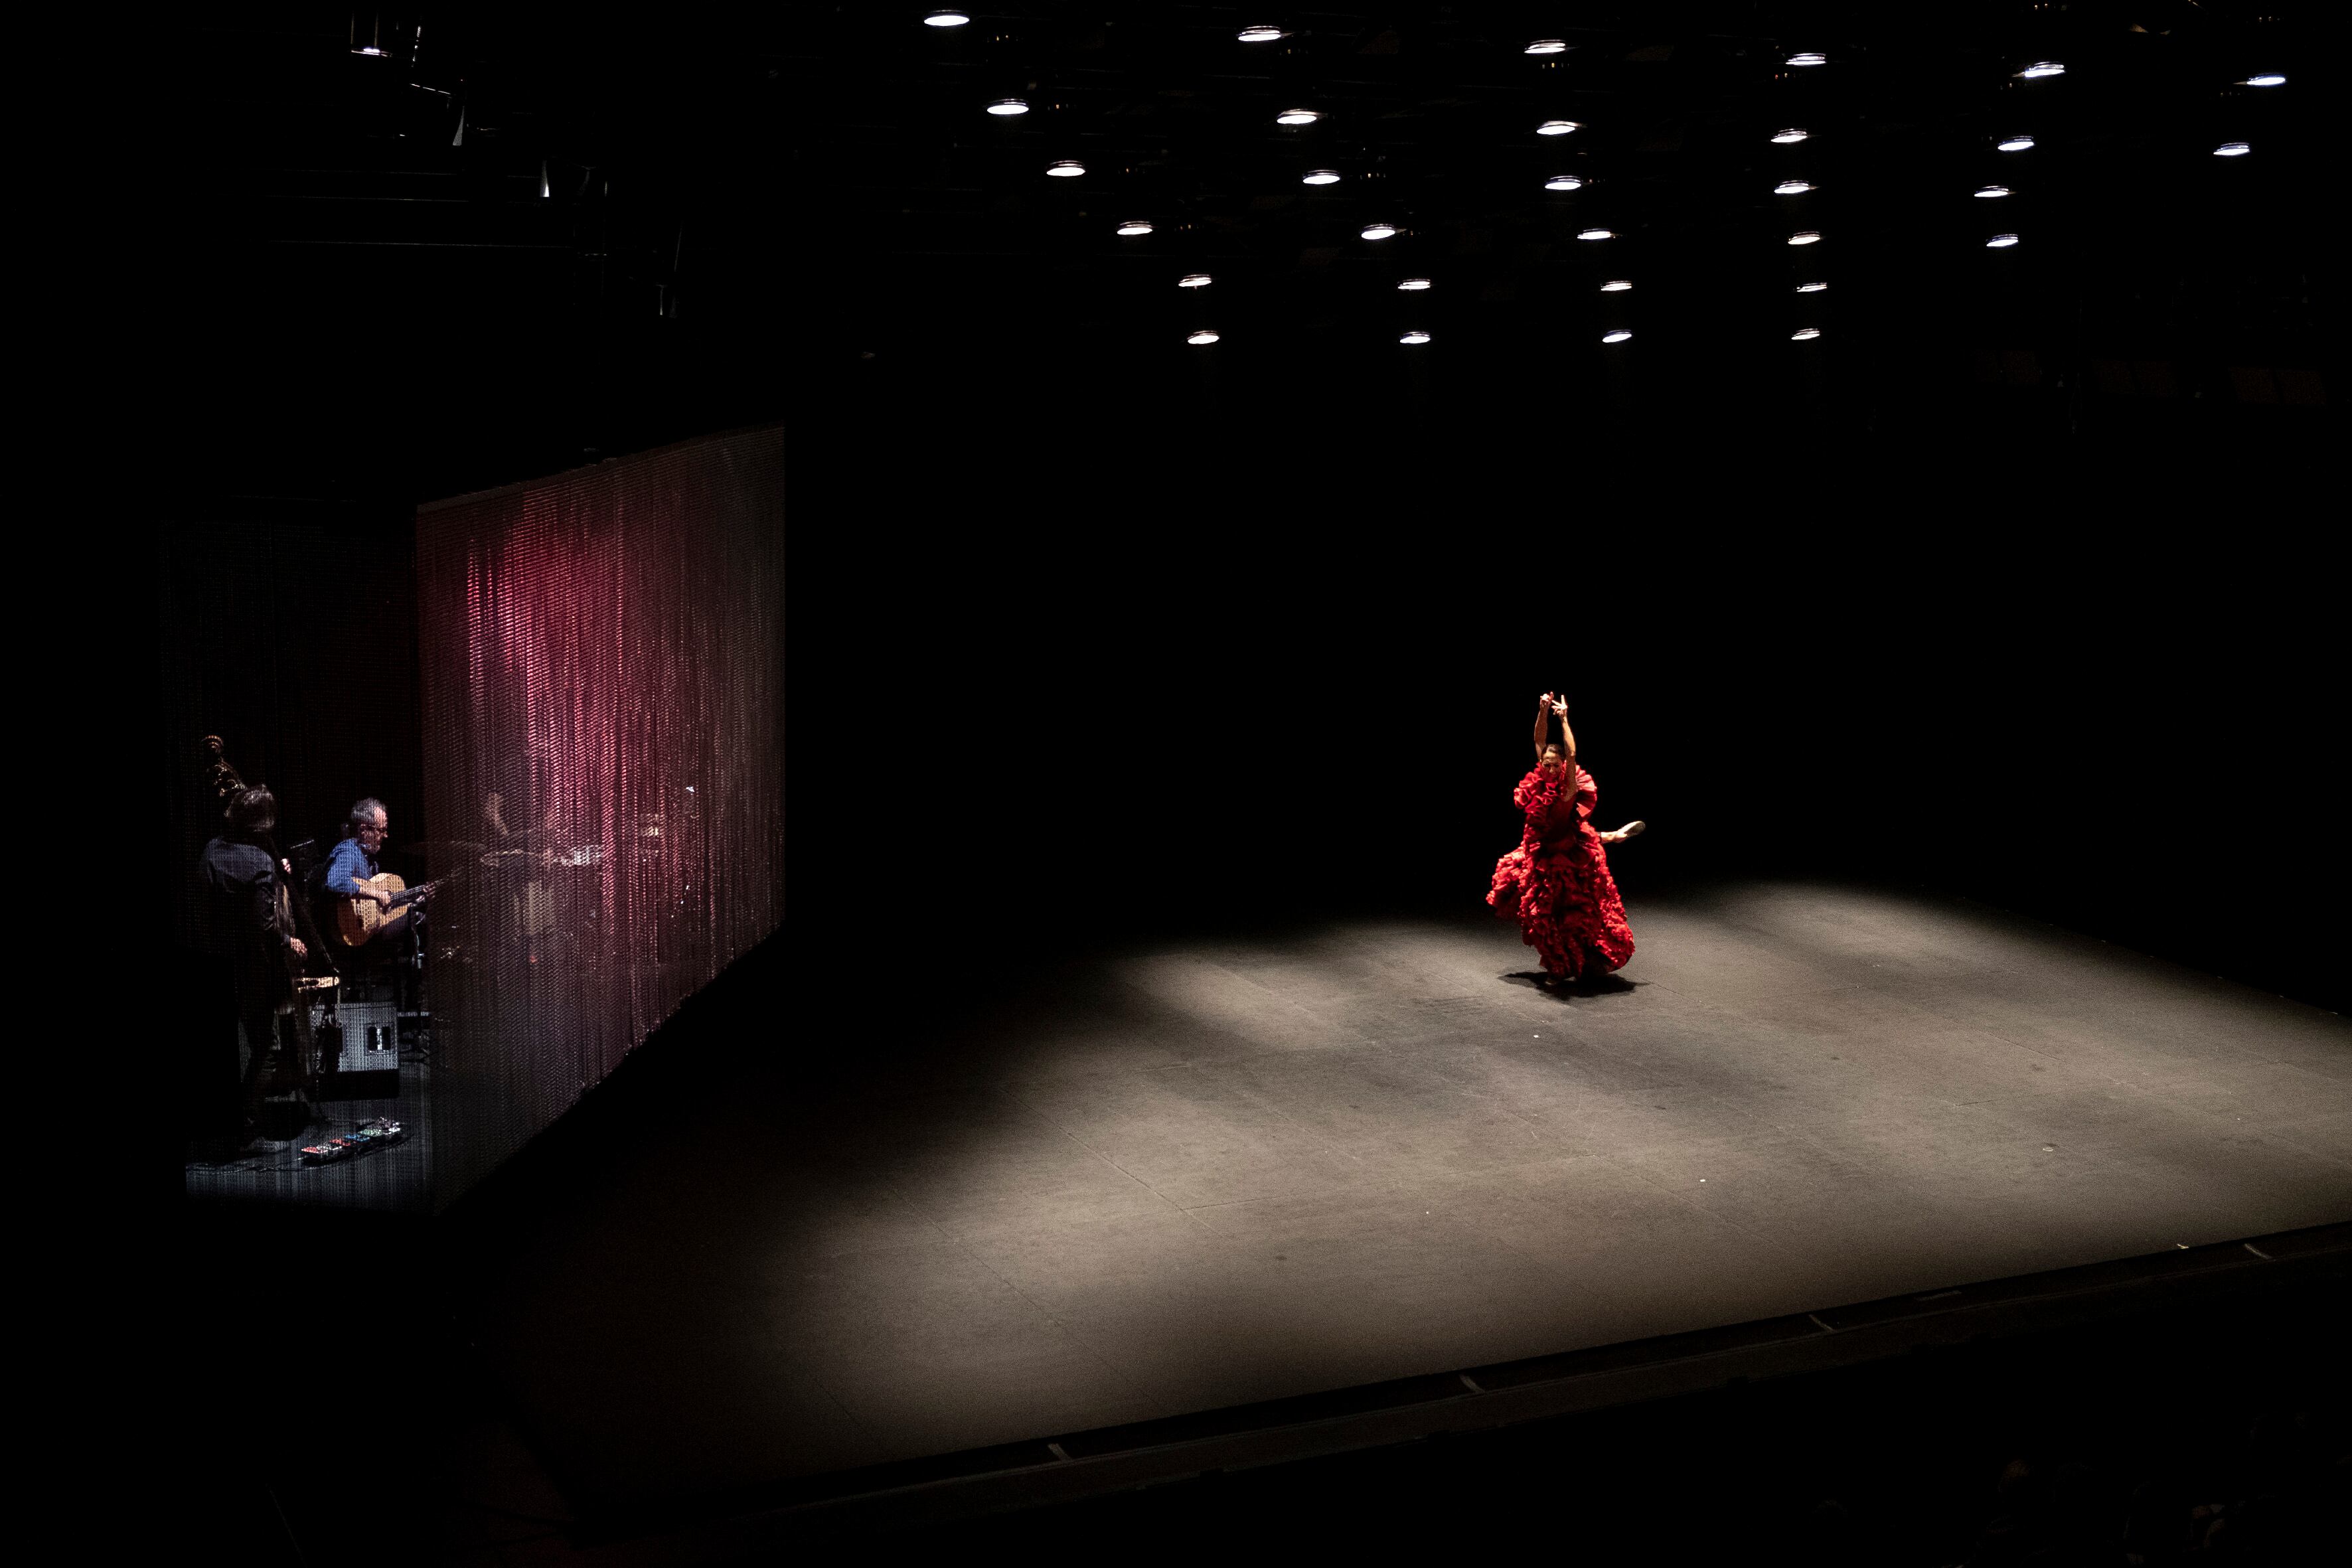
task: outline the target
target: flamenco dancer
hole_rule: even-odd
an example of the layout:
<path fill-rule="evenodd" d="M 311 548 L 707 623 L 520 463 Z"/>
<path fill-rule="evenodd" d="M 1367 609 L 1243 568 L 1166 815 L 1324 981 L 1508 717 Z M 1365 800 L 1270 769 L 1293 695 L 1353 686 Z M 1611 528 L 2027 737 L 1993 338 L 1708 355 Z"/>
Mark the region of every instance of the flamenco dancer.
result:
<path fill-rule="evenodd" d="M 1517 784 L 1513 799 L 1526 816 L 1521 844 L 1496 863 L 1487 900 L 1498 918 L 1517 920 L 1524 942 L 1538 949 L 1549 987 L 1591 982 L 1624 965 L 1635 948 L 1603 847 L 1638 836 L 1647 826 L 1638 819 L 1612 831 L 1598 831 L 1588 822 L 1597 804 L 1597 788 L 1591 775 L 1579 763 L 1565 697 L 1547 691 L 1538 700 L 1533 735 L 1538 764 Z M 1558 719 L 1558 736 L 1551 735 L 1552 719 Z"/>

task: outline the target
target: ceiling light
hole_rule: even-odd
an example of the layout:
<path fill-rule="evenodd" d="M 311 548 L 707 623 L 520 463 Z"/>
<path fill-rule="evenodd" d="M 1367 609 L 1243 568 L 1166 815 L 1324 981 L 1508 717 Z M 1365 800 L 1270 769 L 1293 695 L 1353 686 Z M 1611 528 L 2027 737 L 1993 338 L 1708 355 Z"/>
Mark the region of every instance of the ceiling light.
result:
<path fill-rule="evenodd" d="M 1811 133 L 1803 128 L 1785 128 L 1776 132 L 1769 139 L 1773 142 L 1779 144 L 1792 144 L 1805 141 Z"/>
<path fill-rule="evenodd" d="M 2053 61 L 2039 61 L 2028 66 L 2016 73 L 2018 77 L 2030 79 L 2059 76 L 2064 74 L 2065 68 L 2063 63 Z"/>
<path fill-rule="evenodd" d="M 986 106 L 986 113 L 1000 116 L 1015 116 L 1028 113 L 1029 106 L 1021 99 L 1013 98 L 993 101 Z"/>
<path fill-rule="evenodd" d="M 1788 66 L 1800 67 L 1820 66 L 1826 63 L 1826 56 L 1820 52 L 1798 52 L 1788 57 L 1785 62 Z"/>
<path fill-rule="evenodd" d="M 2242 85 L 2263 88 L 2273 87 L 2285 84 L 2287 78 L 2282 73 L 2264 73 L 2247 78 Z"/>
<path fill-rule="evenodd" d="M 1569 191 L 1580 188 L 1584 183 L 1581 178 L 1571 174 L 1559 174 L 1549 178 L 1544 184 L 1544 189 L 1555 191 Z"/>
<path fill-rule="evenodd" d="M 1154 226 L 1150 221 L 1138 219 L 1124 221 L 1118 226 L 1115 232 L 1121 237 L 1136 237 L 1151 234 Z"/>
<path fill-rule="evenodd" d="M 968 24 L 971 19 L 969 14 L 960 9 L 946 8 L 930 11 L 923 19 L 924 25 L 935 27 L 954 27 Z"/>
<path fill-rule="evenodd" d="M 2005 197 L 2011 194 L 2010 186 L 1999 184 L 1986 184 L 1976 190 L 1973 194 L 1977 198 L 1997 198 Z"/>
<path fill-rule="evenodd" d="M 1634 287 L 1630 279 L 1613 279 L 1603 282 L 1600 287 L 1600 290 L 1606 292 L 1626 291 Z"/>
<path fill-rule="evenodd" d="M 2002 248 L 2013 247 L 2019 243 L 2019 236 L 2012 233 L 1996 235 L 1989 238 L 1986 244 L 1988 247 Z"/>
<path fill-rule="evenodd" d="M 1629 340 L 1632 335 L 1629 330 L 1618 329 L 1604 333 L 1601 341 L 1605 343 L 1616 343 Z"/>
<path fill-rule="evenodd" d="M 2250 144 L 2239 142 L 2222 143 L 2214 149 L 2214 156 L 2231 157 L 2246 155 L 2252 151 Z"/>
<path fill-rule="evenodd" d="M 2035 139 L 2030 134 L 2017 134 L 2010 136 L 1997 144 L 1997 150 L 2006 153 L 2020 152 L 2032 148 L 2035 144 Z"/>
<path fill-rule="evenodd" d="M 1339 183 L 1342 177 L 1338 171 L 1327 169 L 1311 170 L 1302 177 L 1302 183 L 1310 185 L 1322 185 Z"/>
<path fill-rule="evenodd" d="M 1189 333 L 1185 341 L 1190 345 L 1205 345 L 1213 343 L 1219 341 L 1220 334 L 1213 330 L 1202 329 Z"/>
<path fill-rule="evenodd" d="M 1566 52 L 1568 47 L 1563 39 L 1545 38 L 1531 41 L 1525 47 L 1523 53 L 1529 55 L 1554 55 Z"/>
<path fill-rule="evenodd" d="M 1212 281 L 1212 275 L 1205 273 L 1190 273 L 1180 278 L 1178 284 L 1179 288 L 1196 289 L 1209 286 Z"/>
<path fill-rule="evenodd" d="M 1808 293 L 1823 291 L 1830 286 L 1824 281 L 1814 281 L 1798 285 L 1794 291 L 1801 293 Z"/>
<path fill-rule="evenodd" d="M 1539 135 L 1553 136 L 1568 134 L 1581 128 L 1581 122 L 1564 120 L 1550 120 L 1542 122 L 1537 127 L 1536 133 Z"/>
<path fill-rule="evenodd" d="M 1788 244 L 1793 246 L 1804 246 L 1817 243 L 1823 237 L 1819 231 L 1800 231 L 1790 236 L 1787 240 Z"/>
<path fill-rule="evenodd" d="M 1321 118 L 1319 111 L 1303 109 L 1291 109 L 1282 112 L 1276 117 L 1277 124 L 1287 126 L 1301 126 L 1312 124 Z"/>
<path fill-rule="evenodd" d="M 1253 43 L 1279 40 L 1286 35 L 1280 27 L 1265 25 L 1252 25 L 1243 27 L 1237 34 L 1238 40 L 1246 43 Z"/>
<path fill-rule="evenodd" d="M 1423 344 L 1431 341 L 1431 334 L 1425 331 L 1417 329 L 1408 331 L 1401 335 L 1398 341 L 1403 344 Z"/>
<path fill-rule="evenodd" d="M 1580 230 L 1576 237 L 1579 240 L 1603 240 L 1615 237 L 1614 232 L 1604 228 L 1592 227 Z"/>
<path fill-rule="evenodd" d="M 1803 180 L 1790 179 L 1782 182 L 1774 187 L 1774 194 L 1786 195 L 1808 193 L 1817 188 L 1813 184 Z"/>
<path fill-rule="evenodd" d="M 1045 172 L 1051 177 L 1076 177 L 1083 175 L 1086 172 L 1083 163 L 1076 160 L 1059 160 L 1051 164 Z"/>
<path fill-rule="evenodd" d="M 1360 230 L 1360 237 L 1369 240 L 1377 240 L 1393 237 L 1398 231 L 1394 226 L 1385 223 L 1376 222 L 1367 226 Z"/>
<path fill-rule="evenodd" d="M 1799 330 L 1791 334 L 1791 341 L 1804 341 L 1817 338 L 1821 336 L 1820 329 L 1812 327 L 1806 327 Z"/>
<path fill-rule="evenodd" d="M 1432 280 L 1424 276 L 1402 279 L 1397 285 L 1398 289 L 1407 291 L 1424 291 L 1432 289 Z"/>

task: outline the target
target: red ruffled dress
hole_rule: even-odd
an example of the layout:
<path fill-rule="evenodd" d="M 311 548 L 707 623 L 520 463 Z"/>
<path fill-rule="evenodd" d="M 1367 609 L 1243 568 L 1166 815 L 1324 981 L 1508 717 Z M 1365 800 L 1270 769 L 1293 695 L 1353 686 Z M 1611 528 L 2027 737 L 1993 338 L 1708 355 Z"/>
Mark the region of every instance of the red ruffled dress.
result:
<path fill-rule="evenodd" d="M 1588 821 L 1597 804 L 1597 785 L 1584 768 L 1548 772 L 1539 766 L 1518 782 L 1513 800 L 1526 815 L 1521 845 L 1496 862 L 1487 900 L 1498 918 L 1517 920 L 1524 942 L 1538 949 L 1547 973 L 1573 981 L 1622 968 L 1635 948 L 1599 835 Z"/>

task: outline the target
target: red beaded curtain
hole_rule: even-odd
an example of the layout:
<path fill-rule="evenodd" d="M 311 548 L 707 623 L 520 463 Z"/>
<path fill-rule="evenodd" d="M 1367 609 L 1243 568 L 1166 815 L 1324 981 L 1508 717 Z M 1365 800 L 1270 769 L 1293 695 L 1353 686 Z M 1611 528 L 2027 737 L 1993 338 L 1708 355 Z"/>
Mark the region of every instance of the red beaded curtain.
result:
<path fill-rule="evenodd" d="M 779 924 L 783 915 L 783 643 L 782 432 L 763 428 L 713 437 L 566 475 L 420 509 L 417 539 L 426 811 L 431 875 L 456 879 L 430 904 L 428 987 L 435 1044 L 429 1118 L 437 1203 L 447 1203 L 554 1120 L 696 991 Z"/>

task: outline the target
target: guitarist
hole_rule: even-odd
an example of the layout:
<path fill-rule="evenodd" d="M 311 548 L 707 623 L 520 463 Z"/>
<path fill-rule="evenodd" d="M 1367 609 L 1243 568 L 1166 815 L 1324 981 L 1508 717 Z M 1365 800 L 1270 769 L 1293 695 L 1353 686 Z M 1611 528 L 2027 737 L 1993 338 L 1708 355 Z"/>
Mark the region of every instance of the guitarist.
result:
<path fill-rule="evenodd" d="M 424 891 L 419 890 L 404 900 L 384 889 L 369 885 L 367 880 L 379 875 L 378 855 L 388 835 L 388 814 L 383 803 L 371 796 L 356 802 L 347 816 L 343 837 L 331 855 L 323 870 L 322 890 L 334 897 L 374 901 L 389 915 L 397 901 L 416 906 L 415 915 L 383 929 L 395 935 L 404 930 L 416 930 L 422 942 Z M 368 943 L 369 947 L 387 946 L 381 932 Z"/>

